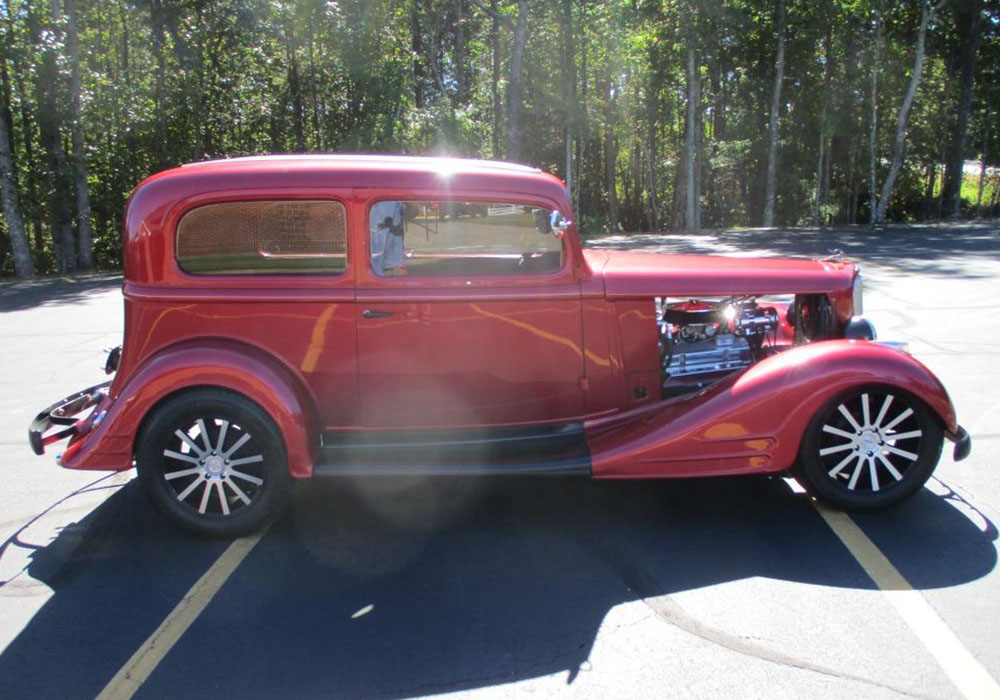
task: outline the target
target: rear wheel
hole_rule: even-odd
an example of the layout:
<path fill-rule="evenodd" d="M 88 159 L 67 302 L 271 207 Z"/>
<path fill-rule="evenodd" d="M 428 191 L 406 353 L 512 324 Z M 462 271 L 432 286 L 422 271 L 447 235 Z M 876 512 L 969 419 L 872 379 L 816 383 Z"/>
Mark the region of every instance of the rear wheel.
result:
<path fill-rule="evenodd" d="M 830 504 L 847 509 L 863 510 L 892 506 L 912 495 L 923 486 L 935 468 L 942 450 L 943 430 L 939 420 L 921 401 L 893 387 L 855 388 L 840 396 L 820 410 L 810 423 L 800 449 L 798 471 L 814 495 Z"/>
<path fill-rule="evenodd" d="M 239 394 L 215 388 L 201 388 L 176 396 L 157 407 L 145 423 L 136 452 L 139 477 L 144 489 L 158 509 L 174 522 L 197 534 L 216 537 L 235 537 L 260 528 L 279 513 L 287 501 L 291 486 L 283 442 L 274 422 L 260 407 Z"/>

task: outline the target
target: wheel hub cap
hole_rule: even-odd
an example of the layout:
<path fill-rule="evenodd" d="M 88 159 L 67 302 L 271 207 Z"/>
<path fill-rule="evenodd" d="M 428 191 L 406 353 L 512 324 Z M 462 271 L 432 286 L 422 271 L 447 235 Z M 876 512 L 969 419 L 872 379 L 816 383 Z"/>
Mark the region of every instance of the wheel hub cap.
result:
<path fill-rule="evenodd" d="M 868 456 L 874 456 L 882 453 L 882 442 L 881 438 L 875 430 L 865 430 L 857 439 L 856 444 L 860 451 L 865 453 Z"/>
<path fill-rule="evenodd" d="M 224 459 L 220 456 L 209 456 L 205 461 L 205 468 L 206 476 L 213 477 L 223 475 L 226 469 Z"/>

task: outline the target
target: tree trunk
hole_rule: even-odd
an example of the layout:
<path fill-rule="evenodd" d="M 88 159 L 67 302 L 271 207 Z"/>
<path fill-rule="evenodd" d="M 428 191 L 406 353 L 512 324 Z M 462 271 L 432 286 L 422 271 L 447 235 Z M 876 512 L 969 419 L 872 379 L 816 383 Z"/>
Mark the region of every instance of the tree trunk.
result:
<path fill-rule="evenodd" d="M 660 208 L 657 197 L 657 184 L 655 176 L 655 172 L 653 140 L 651 135 L 649 139 L 644 145 L 644 152 L 647 169 L 646 173 L 648 194 L 651 217 L 650 223 L 652 231 L 657 232 L 660 230 Z M 650 131 L 654 131 L 651 126 Z"/>
<path fill-rule="evenodd" d="M 466 29 L 466 11 L 465 0 L 457 0 L 456 5 L 455 38 L 455 57 L 456 101 L 459 107 L 465 107 L 468 100 L 468 86 L 466 48 L 467 44 Z"/>
<path fill-rule="evenodd" d="M 577 173 L 576 184 L 576 211 L 580 217 L 592 211 L 592 199 L 587 192 L 589 182 L 585 179 L 589 153 L 590 140 L 588 110 L 590 86 L 589 73 L 589 50 L 587 12 L 589 5 L 587 0 L 579 0 L 578 21 L 580 44 L 579 99 L 578 119 L 575 124 L 577 152 L 575 160 Z"/>
<path fill-rule="evenodd" d="M 411 47 L 413 79 L 414 83 L 414 105 L 418 108 L 423 108 L 425 104 L 424 82 L 425 76 L 423 38 L 420 18 L 422 3 L 418 0 L 411 0 L 410 9 Z"/>
<path fill-rule="evenodd" d="M 926 165 L 925 187 L 923 200 L 922 213 L 922 220 L 925 221 L 931 219 L 931 208 L 933 200 L 933 194 L 937 171 L 936 163 L 933 162 Z"/>
<path fill-rule="evenodd" d="M 969 0 L 965 5 L 969 13 L 969 29 L 965 38 L 960 77 L 960 93 L 958 111 L 952 136 L 951 149 L 946 167 L 945 180 L 942 194 L 945 213 L 952 218 L 958 218 L 961 213 L 961 190 L 963 178 L 964 155 L 972 97 L 972 91 L 979 47 L 982 33 L 981 28 L 982 4 L 981 0 Z"/>
<path fill-rule="evenodd" d="M 31 251 L 25 230 L 18 197 L 11 145 L 10 132 L 8 125 L 9 104 L 4 103 L 3 112 L 0 116 L 0 197 L 7 224 L 7 231 L 13 255 L 15 274 L 21 278 L 32 278 L 35 272 Z M 4 72 L 6 78 L 6 56 L 3 56 Z M 8 95 L 5 89 L 3 97 L 6 103 Z"/>
<path fill-rule="evenodd" d="M 876 32 L 874 42 L 873 58 L 871 70 L 871 85 L 870 104 L 871 110 L 869 140 L 869 202 L 870 212 L 869 223 L 873 228 L 876 222 L 877 209 L 876 190 L 876 173 L 877 155 L 876 142 L 877 138 L 878 94 L 878 73 L 880 69 L 880 52 L 882 29 L 882 6 L 880 1 L 874 8 L 875 14 Z"/>
<path fill-rule="evenodd" d="M 847 223 L 853 226 L 857 221 L 857 210 L 858 188 L 856 180 L 857 170 L 858 152 L 854 147 L 848 146 L 849 150 L 848 159 L 848 181 L 847 204 Z"/>
<path fill-rule="evenodd" d="M 822 121 L 818 147 L 818 151 L 816 175 L 816 184 L 814 200 L 814 205 L 813 224 L 817 227 L 821 226 L 822 222 L 822 195 L 825 166 L 826 133 L 825 114 L 825 109 Z"/>
<path fill-rule="evenodd" d="M 165 41 L 164 22 L 162 0 L 152 0 L 150 6 L 152 30 L 152 43 L 156 61 L 155 106 L 157 122 L 157 143 L 158 169 L 165 169 L 169 163 L 168 152 L 167 120 L 165 98 L 166 62 L 164 45 Z"/>
<path fill-rule="evenodd" d="M 511 65 L 507 96 L 507 132 L 506 155 L 507 160 L 518 162 L 521 157 L 521 120 L 523 108 L 522 86 L 524 53 L 527 37 L 527 0 L 518 0 L 518 10 L 511 59 Z"/>
<path fill-rule="evenodd" d="M 703 148 L 704 144 L 704 125 L 703 118 L 704 110 L 701 104 L 701 91 L 700 72 L 696 76 L 696 95 L 698 104 L 695 113 L 695 147 L 694 170 L 694 197 L 695 201 L 694 216 L 694 229 L 699 231 L 702 227 L 702 192 L 701 188 L 703 179 L 702 169 L 705 161 Z"/>
<path fill-rule="evenodd" d="M 501 158 L 501 151 L 502 109 L 499 89 L 500 81 L 501 52 L 500 37 L 500 21 L 497 0 L 491 0 L 491 15 L 492 21 L 490 37 L 492 64 L 492 79 L 491 90 L 493 113 L 492 146 L 493 158 L 497 159 Z"/>
<path fill-rule="evenodd" d="M 38 120 L 40 140 L 45 154 L 45 161 L 49 182 L 49 207 L 53 246 L 58 263 L 59 272 L 64 274 L 75 272 L 77 264 L 76 242 L 72 227 L 72 213 L 67 193 L 71 185 L 66 178 L 66 166 L 61 133 L 62 115 L 57 98 L 60 83 L 56 52 L 54 46 L 45 46 L 37 73 L 35 86 L 38 109 Z M 60 43 L 63 38 L 57 20 L 55 16 L 47 29 Z"/>
<path fill-rule="evenodd" d="M 443 79 L 442 66 L 442 59 L 443 51 L 441 42 L 442 10 L 441 5 L 433 5 L 431 12 L 431 30 L 429 34 L 430 45 L 428 62 L 438 95 L 444 95 L 448 92 Z"/>
<path fill-rule="evenodd" d="M 576 98 L 576 65 L 572 0 L 563 0 L 564 44 L 563 67 L 563 80 L 567 87 L 566 104 L 566 116 L 564 134 L 565 158 L 565 182 L 570 201 L 572 202 L 574 189 L 573 176 L 573 144 L 575 136 Z"/>
<path fill-rule="evenodd" d="M 983 144 L 980 165 L 980 171 L 976 207 L 978 218 L 982 218 L 982 202 L 987 171 L 987 165 L 990 130 L 991 124 L 990 120 L 991 114 L 990 106 L 987 102 L 983 124 Z"/>
<path fill-rule="evenodd" d="M 830 89 L 832 78 L 832 30 L 829 24 L 824 37 L 824 90 L 820 122 L 820 134 L 819 138 L 816 177 L 816 185 L 814 207 L 814 225 L 818 227 L 822 224 L 822 213 L 824 176 L 826 168 L 825 159 L 826 155 L 829 102 Z"/>
<path fill-rule="evenodd" d="M 669 225 L 670 230 L 684 229 L 685 204 L 686 190 L 684 184 L 685 174 L 685 166 L 681 163 L 677 163 L 674 168 L 673 177 L 673 183 Z"/>
<path fill-rule="evenodd" d="M 715 103 L 713 115 L 713 129 L 712 138 L 717 142 L 728 140 L 727 119 L 726 111 L 727 107 L 727 64 L 720 62 L 717 78 L 718 82 L 718 88 L 715 97 Z"/>
<path fill-rule="evenodd" d="M 315 55 L 315 27 L 311 27 L 309 32 L 308 43 L 309 71 L 309 79 L 310 101 L 311 119 L 315 140 L 315 146 L 319 151 L 323 151 L 325 147 L 325 143 L 320 123 L 320 112 L 319 99 L 317 87 L 317 73 Z"/>
<path fill-rule="evenodd" d="M 859 32 L 849 31 L 842 35 L 843 47 L 840 53 L 843 58 L 843 89 L 838 92 L 838 106 L 834 113 L 837 117 L 836 139 L 831 139 L 828 154 L 828 160 L 838 159 L 846 182 L 846 190 L 844 197 L 846 207 L 842 209 L 843 216 L 837 221 L 849 224 L 854 223 L 855 197 L 857 182 L 860 176 L 859 168 L 862 140 L 861 135 L 864 129 L 864 106 L 858 102 L 857 95 L 864 80 L 862 73 L 862 51 L 858 48 L 862 40 Z"/>
<path fill-rule="evenodd" d="M 726 63 L 721 57 L 714 72 L 715 84 L 711 92 L 714 94 L 711 127 L 712 125 L 711 139 L 716 143 L 722 143 L 728 140 L 727 131 L 726 107 L 727 103 L 727 76 L 728 72 Z M 709 161 L 708 197 L 711 226 L 724 226 L 728 216 L 725 207 L 725 189 L 718 186 L 718 180 L 719 168 L 712 167 L 710 158 Z"/>
<path fill-rule="evenodd" d="M 684 229 L 694 229 L 696 225 L 696 209 L 697 203 L 695 183 L 695 159 L 696 151 L 695 140 L 696 118 L 696 107 L 698 99 L 698 94 L 695 51 L 693 43 L 689 43 L 687 50 L 687 109 L 685 143 L 685 167 L 684 171 L 685 187 L 685 206 Z"/>
<path fill-rule="evenodd" d="M 293 26 L 294 18 L 288 18 L 285 30 L 286 55 L 288 67 L 287 72 L 288 90 L 290 94 L 292 105 L 292 129 L 296 152 L 306 152 L 305 129 L 305 109 L 302 91 L 301 74 L 298 59 L 297 43 L 295 40 Z"/>
<path fill-rule="evenodd" d="M 944 218 L 945 189 L 944 184 L 945 173 L 943 171 L 940 176 L 941 186 L 941 190 L 937 199 L 937 208 L 936 217 L 939 221 Z M 940 154 L 938 160 L 939 163 L 945 163 L 947 158 L 947 144 L 943 139 L 940 146 Z M 937 173 L 935 176 L 936 180 L 938 179 Z"/>
<path fill-rule="evenodd" d="M 763 226 L 769 228 L 774 226 L 778 145 L 778 124 L 780 113 L 782 87 L 785 57 L 785 5 L 784 0 L 777 0 L 777 24 L 778 44 L 775 65 L 775 72 L 770 116 L 768 155 Z"/>
<path fill-rule="evenodd" d="M 211 147 L 211 128 L 208 123 L 210 116 L 206 107 L 206 81 L 204 38 L 200 35 L 196 35 L 194 62 L 194 70 L 196 78 L 193 82 L 189 73 L 185 77 L 185 82 L 194 85 L 197 91 L 194 97 L 195 153 L 194 160 L 200 160 L 208 154 Z M 204 16 L 205 6 L 198 5 L 196 9 L 196 19 L 198 26 L 207 20 Z"/>
<path fill-rule="evenodd" d="M 823 176 L 823 182 L 821 192 L 821 209 L 823 221 L 821 225 L 825 225 L 832 217 L 825 213 L 830 189 L 831 178 L 833 157 L 832 152 L 832 135 L 828 133 L 826 144 L 826 151 L 825 166 Z"/>
<path fill-rule="evenodd" d="M 72 133 L 74 185 L 76 197 L 77 221 L 77 243 L 80 269 L 87 270 L 93 267 L 93 254 L 91 224 L 91 210 L 87 179 L 87 169 L 81 101 L 81 86 L 78 23 L 76 0 L 66 0 L 65 5 L 67 17 L 67 49 L 71 66 L 70 86 Z"/>
<path fill-rule="evenodd" d="M 11 60 L 14 71 L 14 80 L 20 105 L 22 143 L 24 158 L 21 162 L 28 165 L 28 174 L 26 186 L 28 203 L 23 211 L 30 218 L 35 252 L 41 254 L 44 250 L 44 237 L 42 227 L 42 210 L 38 203 L 38 186 L 35 167 L 34 132 L 31 105 L 28 98 L 26 84 L 26 75 L 21 58 L 21 52 L 25 47 L 15 47 L 15 31 L 13 13 L 8 12 L 8 25 L 5 44 L 7 51 L 7 57 Z M 34 31 L 29 29 L 28 44 L 33 43 L 36 37 Z M 7 138 L 13 138 L 13 134 L 9 132 Z M 31 23 L 29 18 L 29 28 Z"/>
<path fill-rule="evenodd" d="M 918 32 L 914 64 L 909 84 L 898 114 L 895 140 L 893 144 L 891 162 L 889 172 L 881 190 L 881 198 L 877 204 L 874 224 L 884 225 L 887 210 L 902 163 L 908 117 L 921 77 L 925 50 L 925 38 L 930 16 L 930 10 L 927 0 L 923 2 L 920 24 Z"/>
<path fill-rule="evenodd" d="M 609 119 L 605 127 L 605 174 L 608 197 L 609 219 L 610 232 L 614 233 L 620 231 L 617 193 L 616 188 L 616 167 L 618 152 L 617 141 L 613 131 L 613 125 Z"/>

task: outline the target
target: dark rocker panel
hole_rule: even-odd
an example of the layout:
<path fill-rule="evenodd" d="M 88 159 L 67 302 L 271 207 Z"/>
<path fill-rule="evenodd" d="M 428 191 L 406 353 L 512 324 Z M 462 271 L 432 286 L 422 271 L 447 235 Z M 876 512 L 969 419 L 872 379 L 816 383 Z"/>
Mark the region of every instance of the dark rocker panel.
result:
<path fill-rule="evenodd" d="M 475 429 L 439 431 L 381 431 L 377 433 L 351 434 L 325 433 L 317 462 L 314 468 L 314 475 L 387 474 L 419 473 L 424 474 L 590 474 L 590 457 L 581 424 L 567 424 L 553 427 L 509 428 L 483 430 Z"/>

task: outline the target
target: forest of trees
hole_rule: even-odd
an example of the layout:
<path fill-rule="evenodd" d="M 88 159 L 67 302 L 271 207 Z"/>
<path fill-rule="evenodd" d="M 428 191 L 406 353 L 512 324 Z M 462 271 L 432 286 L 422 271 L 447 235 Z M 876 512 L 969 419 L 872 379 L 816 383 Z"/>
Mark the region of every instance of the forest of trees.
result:
<path fill-rule="evenodd" d="M 0 275 L 62 273 L 120 265 L 120 218 L 130 190 L 143 178 L 166 167 L 202 159 L 273 152 L 381 152 L 458 155 L 502 159 L 540 166 L 567 181 L 584 232 L 871 223 L 987 216 L 1000 212 L 1000 142 L 1000 1 L 994 0 L 250 0 L 0 0 Z"/>

